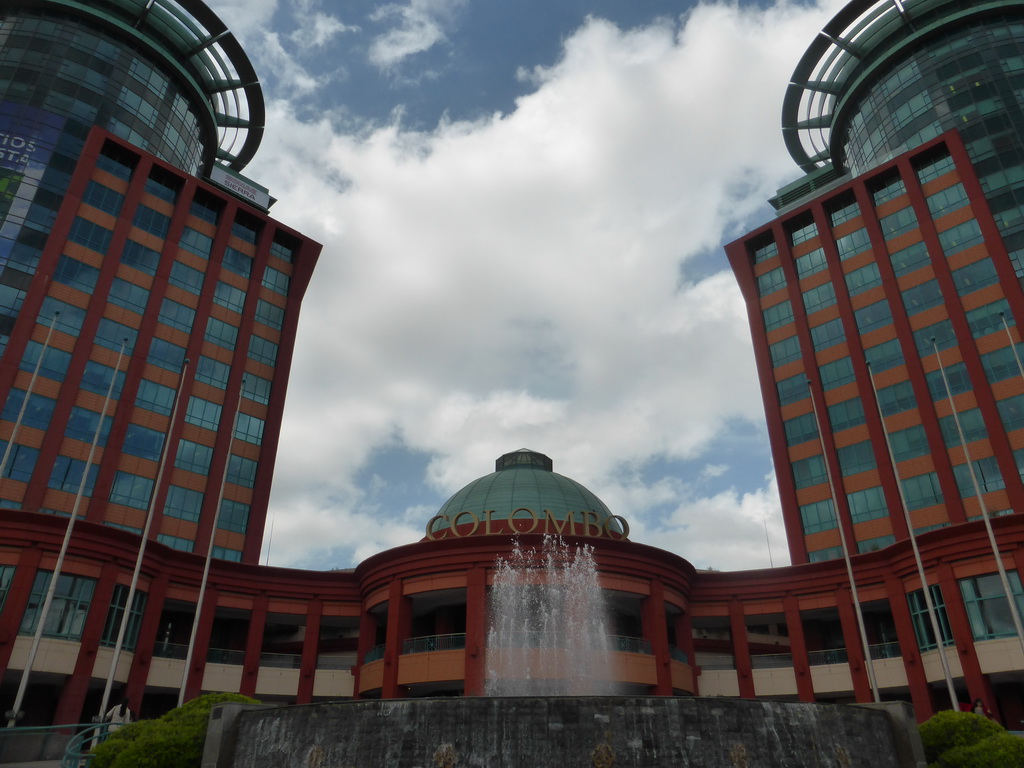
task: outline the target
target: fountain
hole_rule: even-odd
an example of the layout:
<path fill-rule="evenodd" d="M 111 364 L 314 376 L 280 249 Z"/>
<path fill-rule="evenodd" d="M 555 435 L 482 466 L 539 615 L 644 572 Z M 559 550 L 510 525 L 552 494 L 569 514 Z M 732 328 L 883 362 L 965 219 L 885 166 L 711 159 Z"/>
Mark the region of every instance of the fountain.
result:
<path fill-rule="evenodd" d="M 490 696 L 537 696 L 614 694 L 614 658 L 610 648 L 607 613 L 591 546 L 569 546 L 559 537 L 545 536 L 540 549 L 523 549 L 516 538 L 508 558 L 498 558 L 489 600 L 485 692 Z"/>

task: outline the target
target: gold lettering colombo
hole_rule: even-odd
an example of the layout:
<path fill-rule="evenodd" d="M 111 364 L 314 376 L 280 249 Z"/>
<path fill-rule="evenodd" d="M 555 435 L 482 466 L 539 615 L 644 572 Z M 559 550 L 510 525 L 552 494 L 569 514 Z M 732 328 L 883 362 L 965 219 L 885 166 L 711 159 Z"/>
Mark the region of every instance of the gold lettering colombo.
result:
<path fill-rule="evenodd" d="M 528 507 L 516 508 L 506 519 L 494 519 L 495 510 L 486 510 L 479 515 L 467 509 L 452 516 L 437 514 L 426 523 L 426 539 L 434 540 L 480 535 L 528 534 L 533 533 L 580 536 L 593 538 L 628 539 L 630 531 L 628 522 L 620 515 L 611 515 L 603 521 L 594 510 L 570 511 L 560 520 L 549 510 L 544 510 L 541 516 Z M 481 532 L 481 516 L 483 520 L 483 528 Z"/>

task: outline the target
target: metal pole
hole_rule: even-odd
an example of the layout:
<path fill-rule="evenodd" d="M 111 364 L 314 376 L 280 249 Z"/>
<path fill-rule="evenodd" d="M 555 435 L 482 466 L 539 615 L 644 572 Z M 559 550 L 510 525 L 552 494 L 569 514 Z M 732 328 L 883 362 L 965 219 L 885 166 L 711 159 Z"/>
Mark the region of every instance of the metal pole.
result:
<path fill-rule="evenodd" d="M 209 540 L 195 613 L 187 650 L 177 704 L 178 708 L 183 705 L 191 662 L 194 651 L 197 632 L 206 591 L 220 510 L 223 501 L 227 475 L 230 464 L 230 457 L 241 406 L 242 396 L 244 391 L 245 377 L 243 376 L 229 439 L 227 455 L 214 514 L 213 524 Z"/>
<path fill-rule="evenodd" d="M 59 311 L 54 314 L 38 359 L 36 363 L 18 415 L 0 463 L 0 478 L 5 476 L 8 462 L 13 453 L 13 448 L 27 408 L 29 400 L 34 391 L 35 385 L 57 321 L 60 315 Z"/>
<path fill-rule="evenodd" d="M 810 393 L 813 412 L 816 423 L 823 461 L 825 465 L 830 494 L 836 516 L 837 525 L 853 603 L 869 681 L 875 703 L 879 703 L 881 699 L 869 646 L 863 614 L 855 579 L 847 540 L 842 520 L 839 515 L 839 507 L 832 472 L 828 461 L 821 422 L 810 380 L 806 383 Z"/>
<path fill-rule="evenodd" d="M 883 433 L 903 512 L 927 609 L 947 687 L 952 709 L 958 711 L 959 705 L 944 642 L 926 574 L 907 505 L 895 458 L 892 451 L 891 440 L 886 426 L 870 361 L 866 361 L 876 407 L 883 429 Z"/>
<path fill-rule="evenodd" d="M 121 362 L 127 343 L 127 338 L 122 343 L 115 365 L 113 376 L 104 401 L 103 406 L 78 489 L 63 541 L 40 613 L 37 619 L 37 624 L 32 643 L 13 706 L 9 714 L 8 727 L 14 727 L 18 718 L 30 675 L 55 593 L 78 513 L 103 427 L 106 414 L 116 384 Z"/>
<path fill-rule="evenodd" d="M 151 526 L 155 515 L 156 502 L 170 453 L 171 442 L 170 437 L 175 425 L 183 386 L 190 361 L 186 357 L 181 372 L 158 470 L 147 513 L 147 517 L 142 533 L 136 561 L 118 632 L 99 710 L 98 716 L 101 720 L 106 713 L 117 665 L 123 646 L 140 575 Z"/>

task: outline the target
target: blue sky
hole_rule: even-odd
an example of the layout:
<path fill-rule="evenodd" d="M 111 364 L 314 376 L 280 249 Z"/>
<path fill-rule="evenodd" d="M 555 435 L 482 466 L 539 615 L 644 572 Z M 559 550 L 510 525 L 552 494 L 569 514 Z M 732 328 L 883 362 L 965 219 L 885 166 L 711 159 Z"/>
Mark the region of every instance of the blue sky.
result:
<path fill-rule="evenodd" d="M 784 150 L 778 125 L 783 91 L 799 56 L 841 3 L 692 3 L 657 0 L 351 0 L 212 0 L 211 5 L 241 39 L 261 76 L 268 102 L 267 138 L 246 172 L 279 199 L 272 214 L 325 244 L 303 311 L 271 503 L 270 564 L 309 568 L 350 567 L 376 551 L 420 539 L 425 522 L 452 493 L 492 469 L 499 454 L 525 447 L 551 455 L 557 471 L 581 481 L 630 522 L 633 539 L 677 552 L 701 568 L 767 567 L 787 560 L 746 316 L 720 246 L 770 217 L 765 199 L 800 174 Z"/>

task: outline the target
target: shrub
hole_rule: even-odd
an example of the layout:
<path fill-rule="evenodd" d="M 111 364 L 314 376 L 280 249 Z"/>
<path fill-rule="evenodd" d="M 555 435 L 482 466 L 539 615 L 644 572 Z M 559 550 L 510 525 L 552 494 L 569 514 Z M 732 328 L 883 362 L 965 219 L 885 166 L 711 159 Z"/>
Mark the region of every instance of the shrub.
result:
<path fill-rule="evenodd" d="M 252 699 L 238 694 L 218 693 L 201 696 L 157 719 L 140 721 L 119 729 L 96 749 L 91 768 L 200 768 L 209 714 L 213 705 L 224 702 L 247 703 L 259 703 Z"/>
<path fill-rule="evenodd" d="M 952 749 L 971 746 L 1004 730 L 1000 725 L 984 717 L 968 712 L 959 712 L 948 710 L 939 712 L 919 727 L 926 758 L 929 763 L 937 761 L 943 754 Z"/>
<path fill-rule="evenodd" d="M 939 765 L 949 768 L 1018 768 L 1024 764 L 1024 740 L 1004 731 L 984 739 L 973 745 L 953 748 L 942 754 L 939 759 Z"/>

